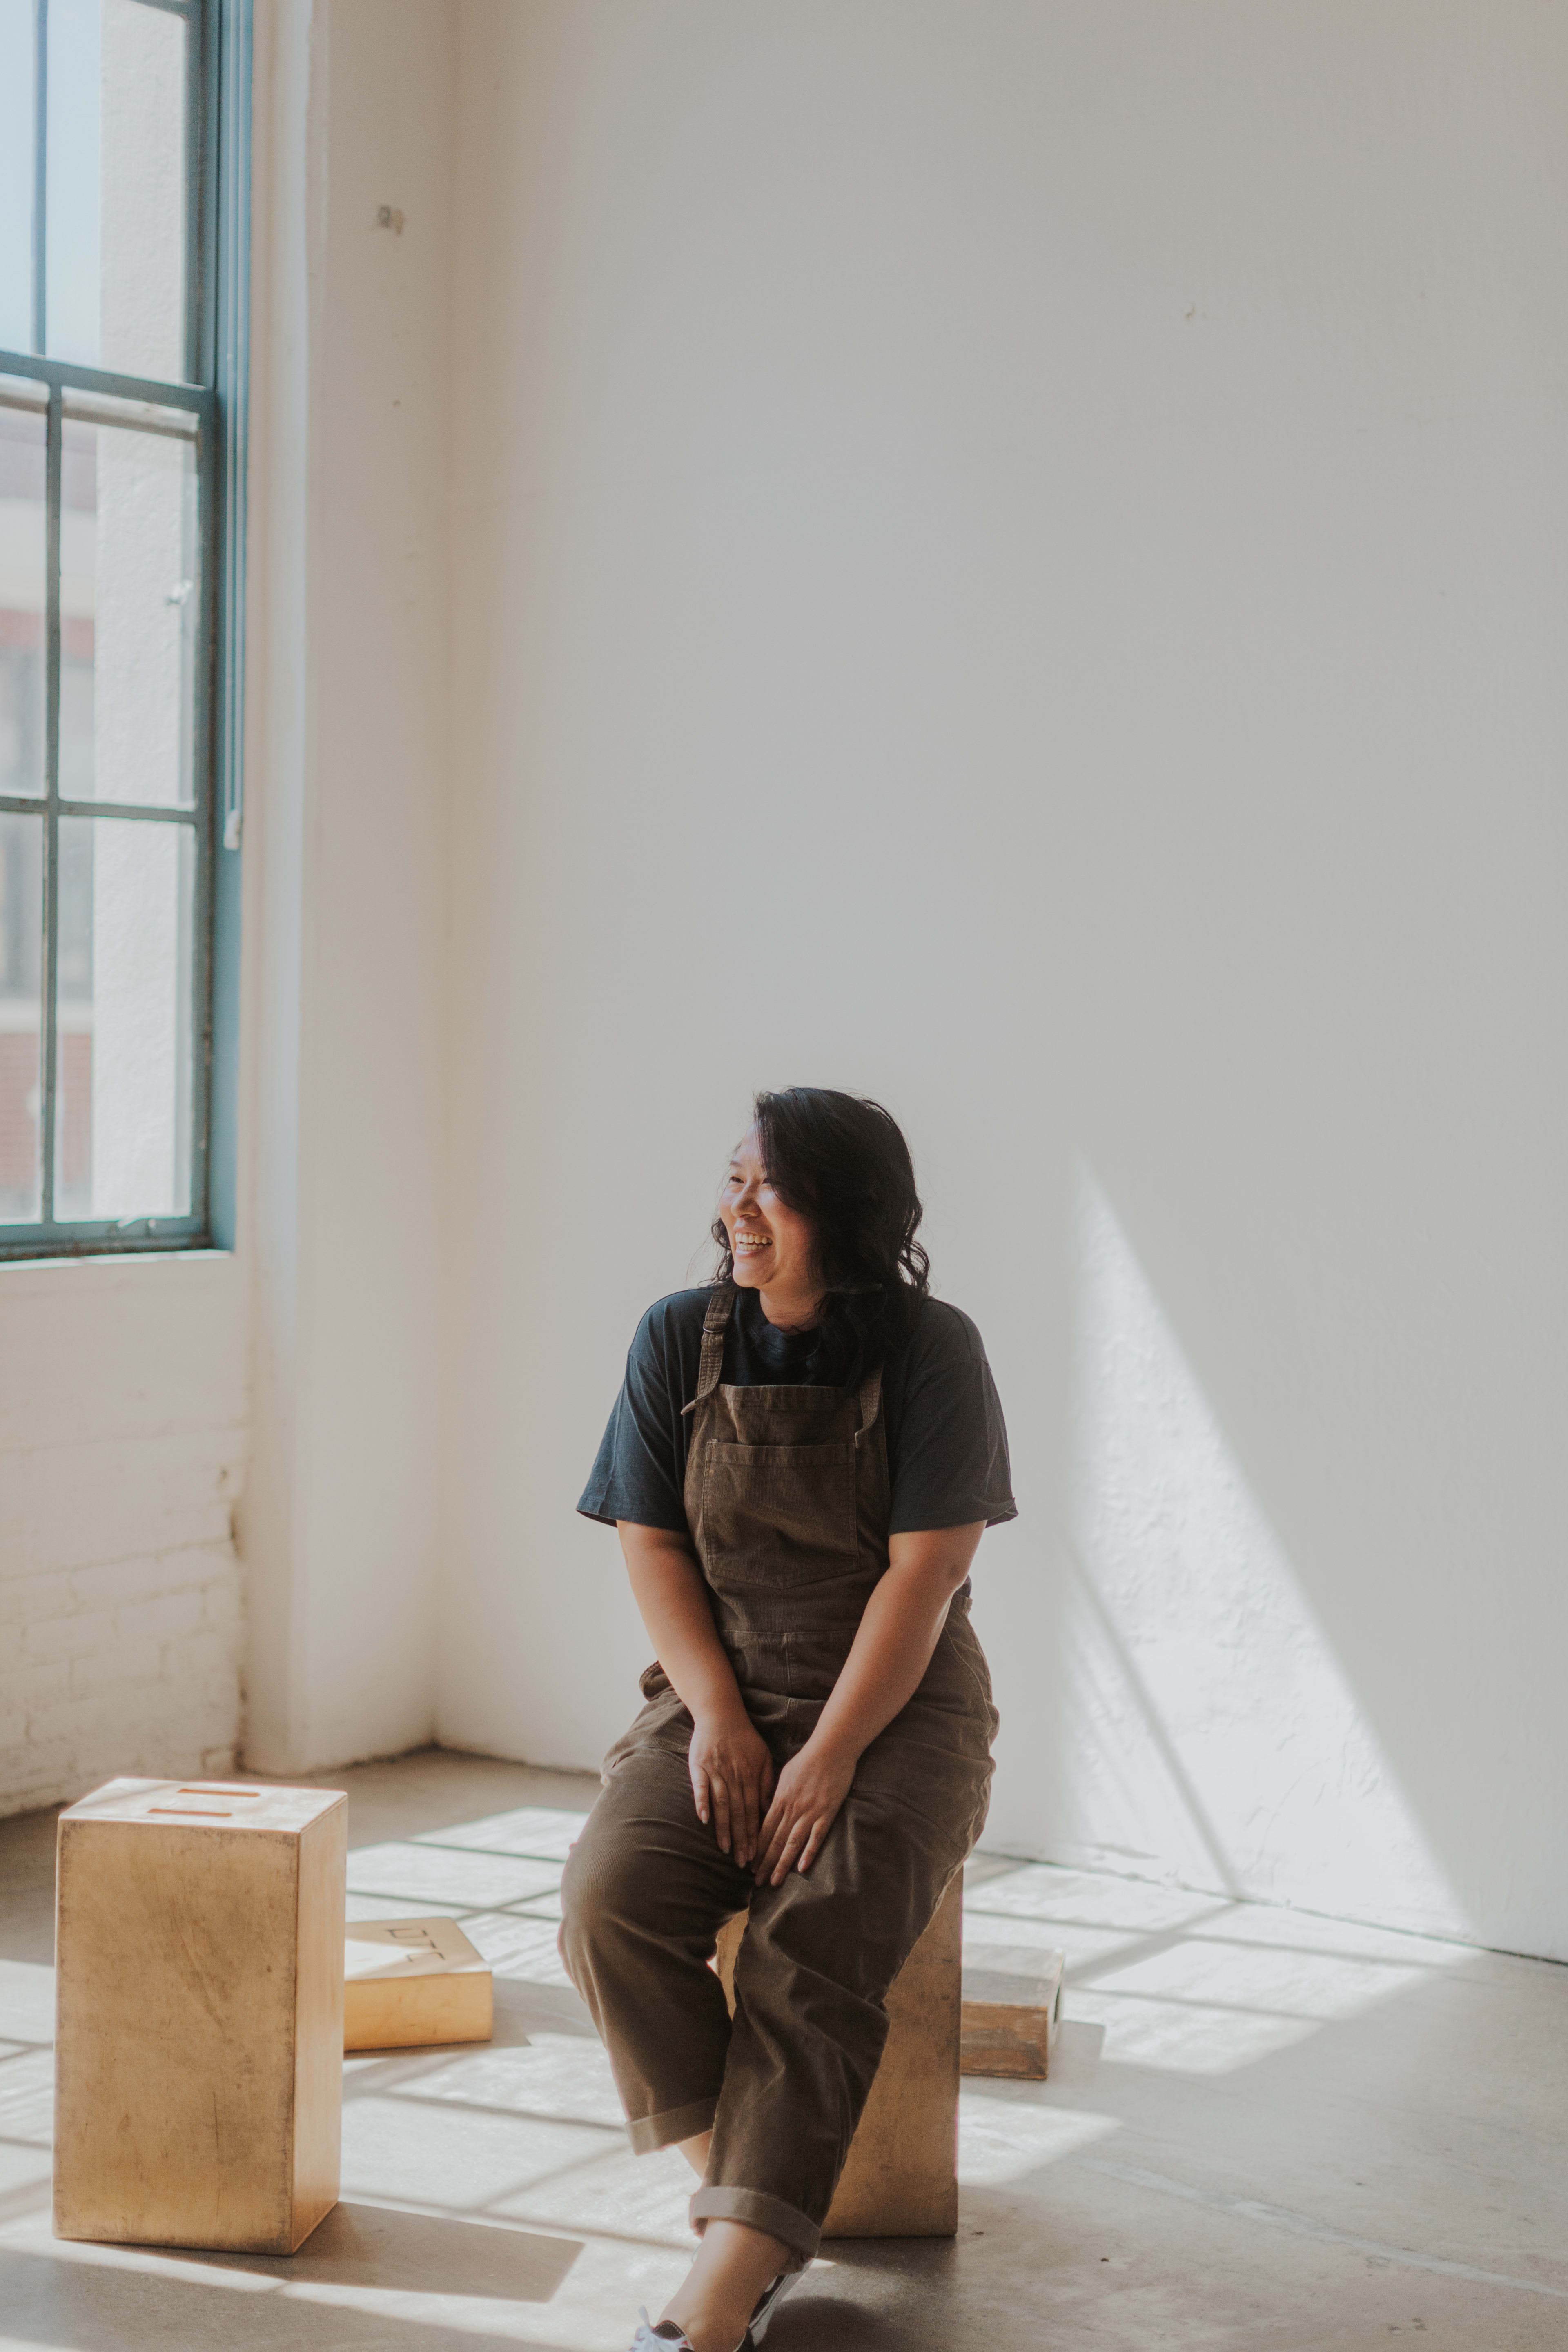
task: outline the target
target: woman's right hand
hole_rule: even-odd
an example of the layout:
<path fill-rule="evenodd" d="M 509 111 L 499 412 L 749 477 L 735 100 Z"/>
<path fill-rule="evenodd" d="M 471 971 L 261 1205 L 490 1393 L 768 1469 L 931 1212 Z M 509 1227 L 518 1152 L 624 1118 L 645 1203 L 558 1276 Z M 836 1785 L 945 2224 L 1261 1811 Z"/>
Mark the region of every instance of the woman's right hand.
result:
<path fill-rule="evenodd" d="M 761 1820 L 768 1809 L 775 1779 L 771 1754 L 746 1713 L 731 1663 L 720 1640 L 713 1614 L 712 1597 L 685 1534 L 626 1521 L 616 1522 L 636 1598 L 661 1667 L 694 1722 L 688 1759 L 697 1811 L 703 1824 L 713 1824 L 720 1847 L 745 1868 L 756 1856 Z"/>
<path fill-rule="evenodd" d="M 689 1755 L 689 1768 L 699 1817 L 705 1824 L 711 1822 L 721 1848 L 742 1868 L 749 1867 L 757 1853 L 761 1822 L 769 1807 L 774 1780 L 774 1769 L 769 1748 L 742 1709 L 713 1716 L 696 1715 Z"/>

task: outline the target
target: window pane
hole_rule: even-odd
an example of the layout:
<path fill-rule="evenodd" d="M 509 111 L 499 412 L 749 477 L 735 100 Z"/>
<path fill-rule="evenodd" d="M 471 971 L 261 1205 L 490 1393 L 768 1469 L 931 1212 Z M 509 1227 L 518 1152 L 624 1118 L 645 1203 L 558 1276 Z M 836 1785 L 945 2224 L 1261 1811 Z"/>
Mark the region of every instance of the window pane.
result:
<path fill-rule="evenodd" d="M 0 812 L 0 1222 L 27 1221 L 39 1215 L 41 1152 L 42 871 L 43 819 Z"/>
<path fill-rule="evenodd" d="M 36 387 L 0 376 L 0 793 L 35 794 L 43 791 L 45 737 L 45 588 L 47 544 L 46 479 L 46 415 Z"/>
<path fill-rule="evenodd" d="M 47 349 L 54 355 L 122 372 L 176 381 L 184 375 L 186 19 L 182 14 L 139 0 L 50 0 L 48 12 L 47 301 Z"/>
<path fill-rule="evenodd" d="M 47 17 L 46 273 L 47 289 L 47 349 L 54 355 L 89 364 L 99 364 L 100 56 L 99 0 L 52 0 Z"/>
<path fill-rule="evenodd" d="M 81 421 L 68 401 L 62 453 L 59 787 L 62 796 L 158 805 L 190 805 L 194 790 L 194 698 L 195 635 L 199 622 L 197 488 L 195 442 L 180 434 L 142 432 Z"/>
<path fill-rule="evenodd" d="M 0 0 L 0 345 L 23 352 L 32 349 L 31 282 L 34 109 L 33 52 L 36 0 Z"/>
<path fill-rule="evenodd" d="M 185 1215 L 190 1202 L 193 829 L 182 824 L 61 818 L 58 982 L 56 1215 L 62 1219 Z"/>

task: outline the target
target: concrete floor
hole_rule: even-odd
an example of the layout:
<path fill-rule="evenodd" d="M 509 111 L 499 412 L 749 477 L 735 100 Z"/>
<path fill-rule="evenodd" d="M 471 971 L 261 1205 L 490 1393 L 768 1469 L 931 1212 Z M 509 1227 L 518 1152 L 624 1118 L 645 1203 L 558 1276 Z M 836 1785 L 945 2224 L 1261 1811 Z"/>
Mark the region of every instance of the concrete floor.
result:
<path fill-rule="evenodd" d="M 1347 2352 L 1409 2334 L 1440 2352 L 1529 2352 L 1568 2344 L 1568 1969 L 1119 1880 L 981 1856 L 970 1870 L 968 1947 L 1058 1946 L 1068 1953 L 1068 2019 L 1049 2084 L 964 2084 L 960 2233 L 954 2242 L 835 2244 L 780 2314 L 769 2352 L 1143 2352 L 1147 2347 Z M 487 2048 L 353 2058 L 346 2066 L 343 2203 L 291 2262 L 56 2243 L 48 2222 L 53 1815 L 0 1822 L 0 2345 L 89 2352 L 499 2352 L 521 2343 L 563 2352 L 626 2352 L 639 2303 L 658 2307 L 687 2260 L 686 2170 L 676 2155 L 631 2158 L 599 2046 L 554 1958 L 554 1883 L 593 1781 L 436 1752 L 325 1777 L 351 1790 L 351 1916 L 457 1915 L 497 1969 L 497 2033 Z"/>

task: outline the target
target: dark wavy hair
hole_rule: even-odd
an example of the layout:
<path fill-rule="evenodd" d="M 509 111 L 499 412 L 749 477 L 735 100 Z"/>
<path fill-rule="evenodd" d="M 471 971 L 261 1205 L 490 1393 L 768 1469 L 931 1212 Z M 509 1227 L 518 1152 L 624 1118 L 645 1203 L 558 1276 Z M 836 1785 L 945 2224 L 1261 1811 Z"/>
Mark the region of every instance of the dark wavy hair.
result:
<path fill-rule="evenodd" d="M 879 1103 L 831 1089 L 798 1087 L 754 1097 L 753 1115 L 770 1181 L 785 1203 L 814 1225 L 818 1271 L 825 1287 L 816 1361 L 819 1376 L 848 1385 L 861 1378 L 908 1336 L 919 1301 L 929 1294 L 929 1258 L 915 1236 L 922 1216 L 909 1146 L 896 1121 Z M 721 1253 L 717 1282 L 732 1278 L 733 1262 L 722 1221 L 716 1218 L 710 1232 Z"/>

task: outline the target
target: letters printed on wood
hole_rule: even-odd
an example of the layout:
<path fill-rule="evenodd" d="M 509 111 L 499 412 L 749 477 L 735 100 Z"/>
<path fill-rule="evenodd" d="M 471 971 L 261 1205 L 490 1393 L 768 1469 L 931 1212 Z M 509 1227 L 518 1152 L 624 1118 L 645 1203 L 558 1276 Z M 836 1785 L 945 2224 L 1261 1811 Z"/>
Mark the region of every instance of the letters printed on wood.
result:
<path fill-rule="evenodd" d="M 349 1924 L 346 1928 L 344 2048 L 352 2051 L 489 2041 L 493 2032 L 493 1981 L 490 1968 L 454 1921 L 437 1916 Z"/>

